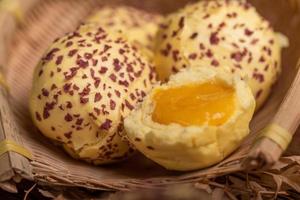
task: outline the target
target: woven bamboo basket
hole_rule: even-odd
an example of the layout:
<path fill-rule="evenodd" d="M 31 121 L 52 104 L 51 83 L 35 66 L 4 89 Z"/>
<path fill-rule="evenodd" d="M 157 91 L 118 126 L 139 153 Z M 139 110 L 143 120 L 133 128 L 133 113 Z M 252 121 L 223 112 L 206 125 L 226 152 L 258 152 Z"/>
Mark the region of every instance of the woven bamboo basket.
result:
<path fill-rule="evenodd" d="M 2 9 L 0 13 L 0 65 L 6 80 L 8 91 L 3 86 L 0 90 L 0 141 L 13 141 L 28 151 L 28 158 L 13 151 L 3 153 L 0 158 L 0 182 L 13 180 L 17 181 L 23 178 L 50 185 L 67 186 L 75 186 L 103 190 L 129 190 L 137 188 L 153 188 L 182 183 L 192 183 L 211 180 L 217 176 L 236 174 L 240 176 L 246 176 L 242 166 L 242 161 L 249 153 L 254 140 L 261 129 L 265 127 L 276 114 L 297 73 L 297 61 L 300 55 L 300 0 L 249 0 L 262 15 L 270 21 L 277 31 L 284 33 L 290 39 L 290 45 L 283 53 L 283 71 L 279 81 L 274 87 L 272 95 L 264 106 L 255 116 L 251 124 L 251 134 L 233 154 L 220 163 L 212 167 L 197 171 L 182 173 L 168 171 L 141 156 L 137 155 L 126 161 L 118 164 L 105 166 L 93 166 L 73 159 L 38 133 L 31 122 L 28 107 L 28 94 L 31 87 L 32 72 L 45 50 L 54 39 L 74 29 L 95 7 L 105 4 L 123 4 L 135 6 L 153 12 L 168 13 L 183 6 L 190 1 L 186 0 L 178 0 L 174 1 L 168 0 L 129 0 L 125 1 L 119 0 L 88 0 L 84 1 L 78 0 L 19 0 L 13 11 Z M 276 192 L 280 192 L 283 186 L 288 187 L 300 192 L 300 157 L 299 138 L 296 134 L 291 145 L 284 155 L 271 169 L 249 172 L 247 176 L 253 176 L 256 181 L 268 188 L 277 188 Z M 293 104 L 292 108 L 287 107 L 281 112 L 287 120 L 294 121 L 294 130 L 300 115 L 288 117 L 288 110 L 297 110 L 297 104 Z M 293 98 L 300 102 L 299 91 Z M 300 129 L 296 132 L 300 134 Z"/>

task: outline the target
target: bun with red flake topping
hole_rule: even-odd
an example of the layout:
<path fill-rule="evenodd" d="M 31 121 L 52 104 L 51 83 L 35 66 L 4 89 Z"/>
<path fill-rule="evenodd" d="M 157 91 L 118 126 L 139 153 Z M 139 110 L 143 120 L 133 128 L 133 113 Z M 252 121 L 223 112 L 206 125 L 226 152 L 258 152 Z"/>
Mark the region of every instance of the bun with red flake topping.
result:
<path fill-rule="evenodd" d="M 123 137 L 123 120 L 152 87 L 155 77 L 153 68 L 142 55 L 118 34 L 107 33 L 103 28 L 96 29 L 83 25 L 73 32 L 55 41 L 46 53 L 35 70 L 30 103 L 30 109 L 34 123 L 45 136 L 61 144 L 73 157 L 97 164 L 103 164 L 118 161 L 128 157 L 132 150 L 127 142 Z"/>
<path fill-rule="evenodd" d="M 281 51 L 282 47 L 287 46 L 288 40 L 283 36 L 275 32 L 267 21 L 258 14 L 254 7 L 242 0 L 212 0 L 210 1 L 201 1 L 195 4 L 190 5 L 176 13 L 170 15 L 160 27 L 159 31 L 154 59 L 157 67 L 157 71 L 161 80 L 166 80 L 173 73 L 178 72 L 181 68 L 194 67 L 203 67 L 222 68 L 234 74 L 238 74 L 247 79 L 257 102 L 258 109 L 266 99 L 270 92 L 272 86 L 277 79 L 281 71 Z"/>
<path fill-rule="evenodd" d="M 158 31 L 159 25 L 163 18 L 158 14 L 152 13 L 137 9 L 133 7 L 125 6 L 117 6 L 111 7 L 107 6 L 99 9 L 91 16 L 87 19 L 85 23 L 94 24 L 102 27 L 109 31 L 118 32 L 118 31 L 122 32 L 129 42 L 131 42 L 134 47 L 142 51 L 148 58 L 152 59 L 153 55 L 154 43 L 154 39 Z"/>

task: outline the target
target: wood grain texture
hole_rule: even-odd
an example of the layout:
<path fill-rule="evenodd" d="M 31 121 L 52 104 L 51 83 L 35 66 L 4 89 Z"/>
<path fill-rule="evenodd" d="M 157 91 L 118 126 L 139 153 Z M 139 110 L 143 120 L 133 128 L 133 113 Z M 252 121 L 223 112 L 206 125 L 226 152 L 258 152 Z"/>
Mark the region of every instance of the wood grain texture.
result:
<path fill-rule="evenodd" d="M 8 102 L 8 95 L 6 90 L 1 86 L 0 87 L 0 141 L 6 140 L 10 140 L 14 141 L 21 146 L 27 147 L 24 145 L 21 133 L 15 120 L 9 105 Z M 0 156 L 0 182 L 7 181 L 13 177 L 18 174 L 23 176 L 29 179 L 33 179 L 32 171 L 31 170 L 31 166 L 28 159 L 14 152 L 7 152 Z"/>

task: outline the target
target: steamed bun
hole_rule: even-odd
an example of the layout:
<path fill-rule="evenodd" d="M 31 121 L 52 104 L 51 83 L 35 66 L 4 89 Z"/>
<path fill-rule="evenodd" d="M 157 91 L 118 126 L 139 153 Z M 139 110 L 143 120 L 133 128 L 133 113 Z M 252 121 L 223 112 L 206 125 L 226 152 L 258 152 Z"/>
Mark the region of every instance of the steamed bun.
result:
<path fill-rule="evenodd" d="M 133 7 L 125 6 L 106 6 L 99 9 L 85 21 L 85 23 L 103 27 L 108 31 L 117 32 L 122 32 L 129 42 L 131 42 L 133 46 L 140 50 L 150 59 L 152 58 L 153 54 L 154 44 L 154 40 L 158 30 L 159 24 L 163 19 L 161 15 L 155 13 L 145 12 L 147 11 L 137 9 Z"/>
<path fill-rule="evenodd" d="M 101 28 L 94 29 L 87 26 L 82 26 L 77 30 L 55 41 L 48 50 L 35 70 L 30 101 L 30 109 L 34 123 L 45 136 L 61 144 L 73 157 L 97 164 L 109 163 L 121 160 L 129 156 L 132 151 L 128 142 L 123 139 L 123 120 L 135 107 L 137 102 L 141 101 L 148 91 L 152 88 L 152 83 L 156 80 L 153 68 L 142 55 L 127 42 L 121 35 L 109 33 Z"/>
<path fill-rule="evenodd" d="M 247 80 L 256 99 L 258 108 L 262 105 L 270 93 L 271 87 L 277 79 L 281 71 L 281 48 L 287 45 L 287 39 L 280 34 L 276 33 L 267 21 L 257 13 L 254 7 L 242 0 L 212 0 L 210 1 L 199 1 L 198 3 L 192 4 L 168 16 L 161 27 L 157 38 L 155 54 L 154 60 L 157 67 L 157 71 L 161 80 L 167 80 L 171 74 L 175 73 L 183 68 L 192 67 L 203 67 L 222 68 L 234 74 L 238 74 Z"/>

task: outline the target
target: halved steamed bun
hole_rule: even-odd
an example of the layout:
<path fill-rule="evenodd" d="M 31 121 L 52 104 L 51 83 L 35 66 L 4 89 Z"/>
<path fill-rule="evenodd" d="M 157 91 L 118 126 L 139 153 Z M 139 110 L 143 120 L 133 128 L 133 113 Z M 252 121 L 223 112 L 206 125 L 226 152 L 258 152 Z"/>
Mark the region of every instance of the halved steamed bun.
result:
<path fill-rule="evenodd" d="M 210 166 L 219 162 L 236 149 L 249 132 L 249 124 L 255 109 L 255 100 L 248 85 L 238 77 L 224 71 L 211 68 L 197 67 L 178 72 L 176 75 L 171 76 L 169 82 L 155 87 L 140 106 L 126 118 L 124 123 L 128 138 L 133 145 L 147 157 L 168 169 L 181 171 L 198 169 Z"/>

